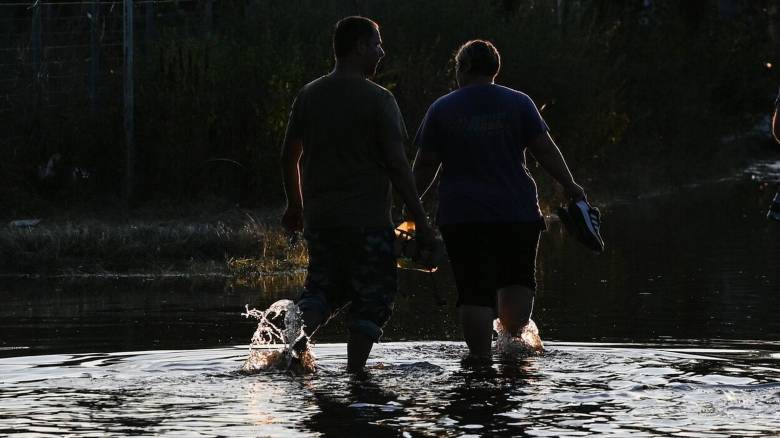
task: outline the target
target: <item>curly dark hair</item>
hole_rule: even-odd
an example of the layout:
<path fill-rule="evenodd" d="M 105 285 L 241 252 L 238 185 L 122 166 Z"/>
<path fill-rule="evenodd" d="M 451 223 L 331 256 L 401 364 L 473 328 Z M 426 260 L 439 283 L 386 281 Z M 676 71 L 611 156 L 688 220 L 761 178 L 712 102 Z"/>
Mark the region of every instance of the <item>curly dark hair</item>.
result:
<path fill-rule="evenodd" d="M 501 62 L 500 55 L 496 47 L 489 41 L 477 39 L 465 42 L 455 53 L 456 70 L 473 75 L 483 75 L 493 77 L 497 75 L 500 69 Z"/>

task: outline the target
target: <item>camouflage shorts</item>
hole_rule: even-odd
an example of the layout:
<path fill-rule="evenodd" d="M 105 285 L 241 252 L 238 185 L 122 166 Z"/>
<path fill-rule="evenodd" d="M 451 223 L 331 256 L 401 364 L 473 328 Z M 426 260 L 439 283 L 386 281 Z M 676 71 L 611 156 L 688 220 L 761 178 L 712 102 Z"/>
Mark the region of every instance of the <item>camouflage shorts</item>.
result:
<path fill-rule="evenodd" d="M 302 311 L 320 312 L 325 322 L 349 304 L 349 329 L 363 334 L 377 341 L 382 336 L 382 328 L 391 315 L 397 288 L 396 260 L 393 249 L 394 234 L 392 229 L 333 228 L 329 229 L 308 230 L 303 234 L 308 244 L 309 262 L 305 287 L 297 302 Z"/>

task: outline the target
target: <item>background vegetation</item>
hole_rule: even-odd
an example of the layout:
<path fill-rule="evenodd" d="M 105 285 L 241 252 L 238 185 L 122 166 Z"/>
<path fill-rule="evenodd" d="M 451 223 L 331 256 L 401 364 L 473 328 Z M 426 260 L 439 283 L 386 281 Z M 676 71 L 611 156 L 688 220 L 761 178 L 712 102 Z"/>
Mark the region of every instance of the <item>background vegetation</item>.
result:
<path fill-rule="evenodd" d="M 221 0 L 215 3 L 213 26 L 206 32 L 183 31 L 183 21 L 200 19 L 196 10 L 172 25 L 161 27 L 152 44 L 138 51 L 136 61 L 136 125 L 138 200 L 191 200 L 207 189 L 250 206 L 277 205 L 283 200 L 277 158 L 290 104 L 301 86 L 332 68 L 330 41 L 333 24 L 343 16 L 361 13 L 380 22 L 387 54 L 375 81 L 394 92 L 412 135 L 430 103 L 453 88 L 451 53 L 465 40 L 477 37 L 494 40 L 505 61 L 498 82 L 527 92 L 536 101 L 579 179 L 613 187 L 657 186 L 711 173 L 714 167 L 733 164 L 735 145 L 721 140 L 747 132 L 772 109 L 774 86 L 769 25 L 766 2 L 740 2 L 738 13 L 725 17 L 715 1 L 594 1 L 506 0 L 366 1 L 308 0 L 265 1 Z M 109 201 L 121 195 L 124 169 L 121 85 L 103 93 L 100 111 L 65 111 L 34 104 L 34 94 L 1 117 L 0 129 L 17 134 L 13 143 L 4 142 L 0 154 L 0 202 L 6 215 L 32 214 L 49 204 L 59 205 L 83 199 Z M 57 151 L 63 154 L 65 164 L 90 170 L 90 182 L 72 190 L 42 186 L 35 178 L 35 169 Z M 87 106 L 84 95 L 67 98 Z"/>

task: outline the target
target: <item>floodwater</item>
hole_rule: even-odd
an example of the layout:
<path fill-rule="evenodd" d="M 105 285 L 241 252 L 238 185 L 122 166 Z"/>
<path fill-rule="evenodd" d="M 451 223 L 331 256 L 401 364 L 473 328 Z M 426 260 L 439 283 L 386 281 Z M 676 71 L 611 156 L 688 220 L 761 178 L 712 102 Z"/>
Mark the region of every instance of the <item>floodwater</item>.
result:
<path fill-rule="evenodd" d="M 19 432 L 113 436 L 173 434 L 211 436 L 297 436 L 323 434 L 335 436 L 392 436 L 533 435 L 555 436 L 593 433 L 641 436 L 692 433 L 698 436 L 769 435 L 780 431 L 780 354 L 745 346 L 711 349 L 684 347 L 584 343 L 580 344 L 549 343 L 546 356 L 495 363 L 491 366 L 463 366 L 459 361 L 466 347 L 452 342 L 393 342 L 379 344 L 366 376 L 345 376 L 344 344 L 322 344 L 315 348 L 320 368 L 316 374 L 302 377 L 273 374 L 242 375 L 237 372 L 246 356 L 245 347 L 90 354 L 29 356 L 2 360 L 3 387 L 0 393 L 2 433 Z"/>
<path fill-rule="evenodd" d="M 747 175 L 683 188 L 670 193 L 654 193 L 602 203 L 607 252 L 596 257 L 563 235 L 557 222 L 543 235 L 539 263 L 540 288 L 534 317 L 547 350 L 544 355 L 524 358 L 498 358 L 491 364 L 461 363 L 465 351 L 455 322 L 454 287 L 447 267 L 432 275 L 408 271 L 400 273 L 402 292 L 383 341 L 374 348 L 366 375 L 346 375 L 345 328 L 339 320 L 321 332 L 314 347 L 318 370 L 313 375 L 293 376 L 281 373 L 240 374 L 256 321 L 241 317 L 245 304 L 260 308 L 298 293 L 303 276 L 273 277 L 254 288 L 240 288 L 222 280 L 63 279 L 45 280 L 4 279 L 0 286 L 0 434 L 106 436 L 149 435 L 217 436 L 564 436 L 600 435 L 641 436 L 778 436 L 780 424 L 780 223 L 767 221 L 766 211 L 779 179 L 770 162 Z"/>

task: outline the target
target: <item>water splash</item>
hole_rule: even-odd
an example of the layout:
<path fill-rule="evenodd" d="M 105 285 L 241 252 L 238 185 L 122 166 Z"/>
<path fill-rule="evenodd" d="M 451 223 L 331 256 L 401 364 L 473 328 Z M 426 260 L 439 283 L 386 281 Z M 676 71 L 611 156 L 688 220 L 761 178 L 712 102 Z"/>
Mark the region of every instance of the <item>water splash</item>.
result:
<path fill-rule="evenodd" d="M 514 336 L 505 330 L 505 329 L 498 318 L 494 320 L 494 329 L 498 335 L 496 341 L 496 350 L 499 354 L 516 355 L 537 355 L 543 353 L 544 349 L 543 343 L 539 335 L 539 331 L 534 321 L 529 319 L 529 321 L 523 329 L 519 336 Z"/>
<path fill-rule="evenodd" d="M 277 301 L 264 311 L 246 308 L 246 313 L 241 314 L 247 318 L 252 317 L 258 320 L 258 326 L 251 339 L 249 355 L 242 368 L 242 372 L 252 374 L 264 371 L 282 371 L 297 374 L 311 373 L 315 371 L 315 358 L 308 342 L 300 343 L 301 340 L 308 341 L 304 331 L 301 311 L 293 301 L 284 299 Z M 306 345 L 303 349 L 294 349 L 293 345 Z M 270 346 L 279 345 L 277 350 Z"/>

